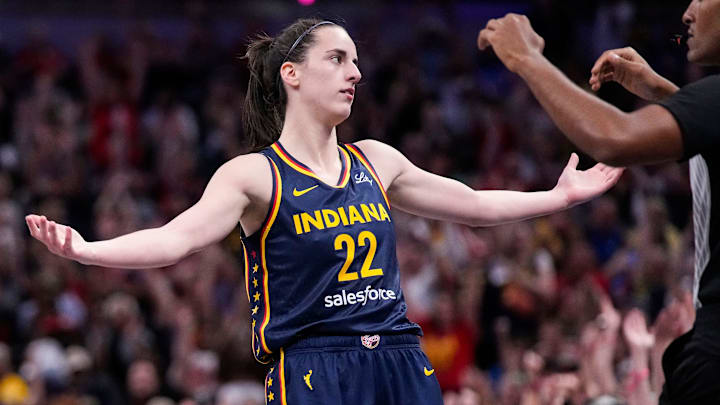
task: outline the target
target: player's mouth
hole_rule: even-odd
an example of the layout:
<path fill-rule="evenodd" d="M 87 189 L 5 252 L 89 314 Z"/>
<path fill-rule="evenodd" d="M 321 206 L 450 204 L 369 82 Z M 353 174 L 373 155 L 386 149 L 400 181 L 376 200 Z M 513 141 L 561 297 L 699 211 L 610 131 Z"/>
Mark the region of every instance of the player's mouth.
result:
<path fill-rule="evenodd" d="M 354 96 L 354 92 L 355 92 L 354 88 L 349 88 L 342 90 L 339 92 L 347 95 L 348 100 L 353 100 Z"/>

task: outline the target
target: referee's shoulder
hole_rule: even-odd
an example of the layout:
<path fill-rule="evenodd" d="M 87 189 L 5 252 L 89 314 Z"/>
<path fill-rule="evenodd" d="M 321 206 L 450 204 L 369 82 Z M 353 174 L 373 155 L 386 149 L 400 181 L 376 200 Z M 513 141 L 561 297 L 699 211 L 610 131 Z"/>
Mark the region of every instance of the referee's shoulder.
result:
<path fill-rule="evenodd" d="M 687 84 L 683 87 L 692 88 L 697 88 L 698 91 L 710 91 L 717 90 L 720 86 L 720 74 L 715 74 L 706 76 L 695 81 Z"/>

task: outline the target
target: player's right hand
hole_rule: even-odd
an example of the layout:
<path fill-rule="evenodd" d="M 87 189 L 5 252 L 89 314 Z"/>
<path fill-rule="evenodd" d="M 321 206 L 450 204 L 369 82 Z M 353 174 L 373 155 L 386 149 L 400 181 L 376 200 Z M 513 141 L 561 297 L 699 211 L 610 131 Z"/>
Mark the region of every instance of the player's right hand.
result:
<path fill-rule="evenodd" d="M 29 215 L 25 217 L 27 225 L 32 236 L 44 244 L 48 249 L 51 252 L 62 257 L 81 262 L 85 262 L 88 258 L 88 250 L 87 243 L 78 232 L 68 226 L 59 224 L 53 221 L 49 221 L 45 216 Z"/>
<path fill-rule="evenodd" d="M 640 54 L 631 47 L 607 50 L 599 57 L 591 70 L 591 76 L 589 82 L 593 91 L 598 91 L 601 87 L 603 83 L 614 81 L 620 84 L 626 89 L 641 98 L 648 100 L 657 100 L 665 96 L 658 93 L 662 78 L 656 73 L 653 70 Z"/>

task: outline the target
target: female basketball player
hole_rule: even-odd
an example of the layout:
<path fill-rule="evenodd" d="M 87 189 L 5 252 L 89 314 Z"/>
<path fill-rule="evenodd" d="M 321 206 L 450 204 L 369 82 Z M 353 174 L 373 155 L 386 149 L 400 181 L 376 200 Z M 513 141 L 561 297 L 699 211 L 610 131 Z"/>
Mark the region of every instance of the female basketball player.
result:
<path fill-rule="evenodd" d="M 395 208 L 419 215 L 476 226 L 485 226 L 517 221 L 565 209 L 603 193 L 615 183 L 623 170 L 600 165 L 586 171 L 575 171 L 578 159 L 574 153 L 554 189 L 545 192 L 475 191 L 458 182 L 423 171 L 390 146 L 371 140 L 338 145 L 335 127 L 349 117 L 360 74 L 355 44 L 344 28 L 331 22 L 302 18 L 274 37 L 260 37 L 250 45 L 246 56 L 251 75 L 245 106 L 246 132 L 258 152 L 236 157 L 217 170 L 199 202 L 162 227 L 143 230 L 106 241 L 86 242 L 74 229 L 32 214 L 26 217 L 31 234 L 56 254 L 86 264 L 119 268 L 142 268 L 166 266 L 227 236 L 239 222 L 244 233 L 246 288 L 251 307 L 253 352 L 258 361 L 272 364 L 266 379 L 267 403 L 298 404 L 442 404 L 441 392 L 431 366 L 418 346 L 419 327 L 408 320 L 399 281 L 390 200 Z"/>

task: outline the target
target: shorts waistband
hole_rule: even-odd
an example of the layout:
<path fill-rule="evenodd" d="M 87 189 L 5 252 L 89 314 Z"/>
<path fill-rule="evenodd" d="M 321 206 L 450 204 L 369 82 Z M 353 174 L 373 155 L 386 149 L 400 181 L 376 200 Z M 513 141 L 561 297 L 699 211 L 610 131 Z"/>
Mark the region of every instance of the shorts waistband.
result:
<path fill-rule="evenodd" d="M 345 336 L 310 336 L 302 338 L 298 340 L 284 349 L 286 355 L 303 352 L 336 351 L 361 350 L 375 350 L 406 348 L 419 348 L 419 336 L 411 334 L 402 334 L 398 335 L 365 335 L 361 336 L 357 335 Z"/>

